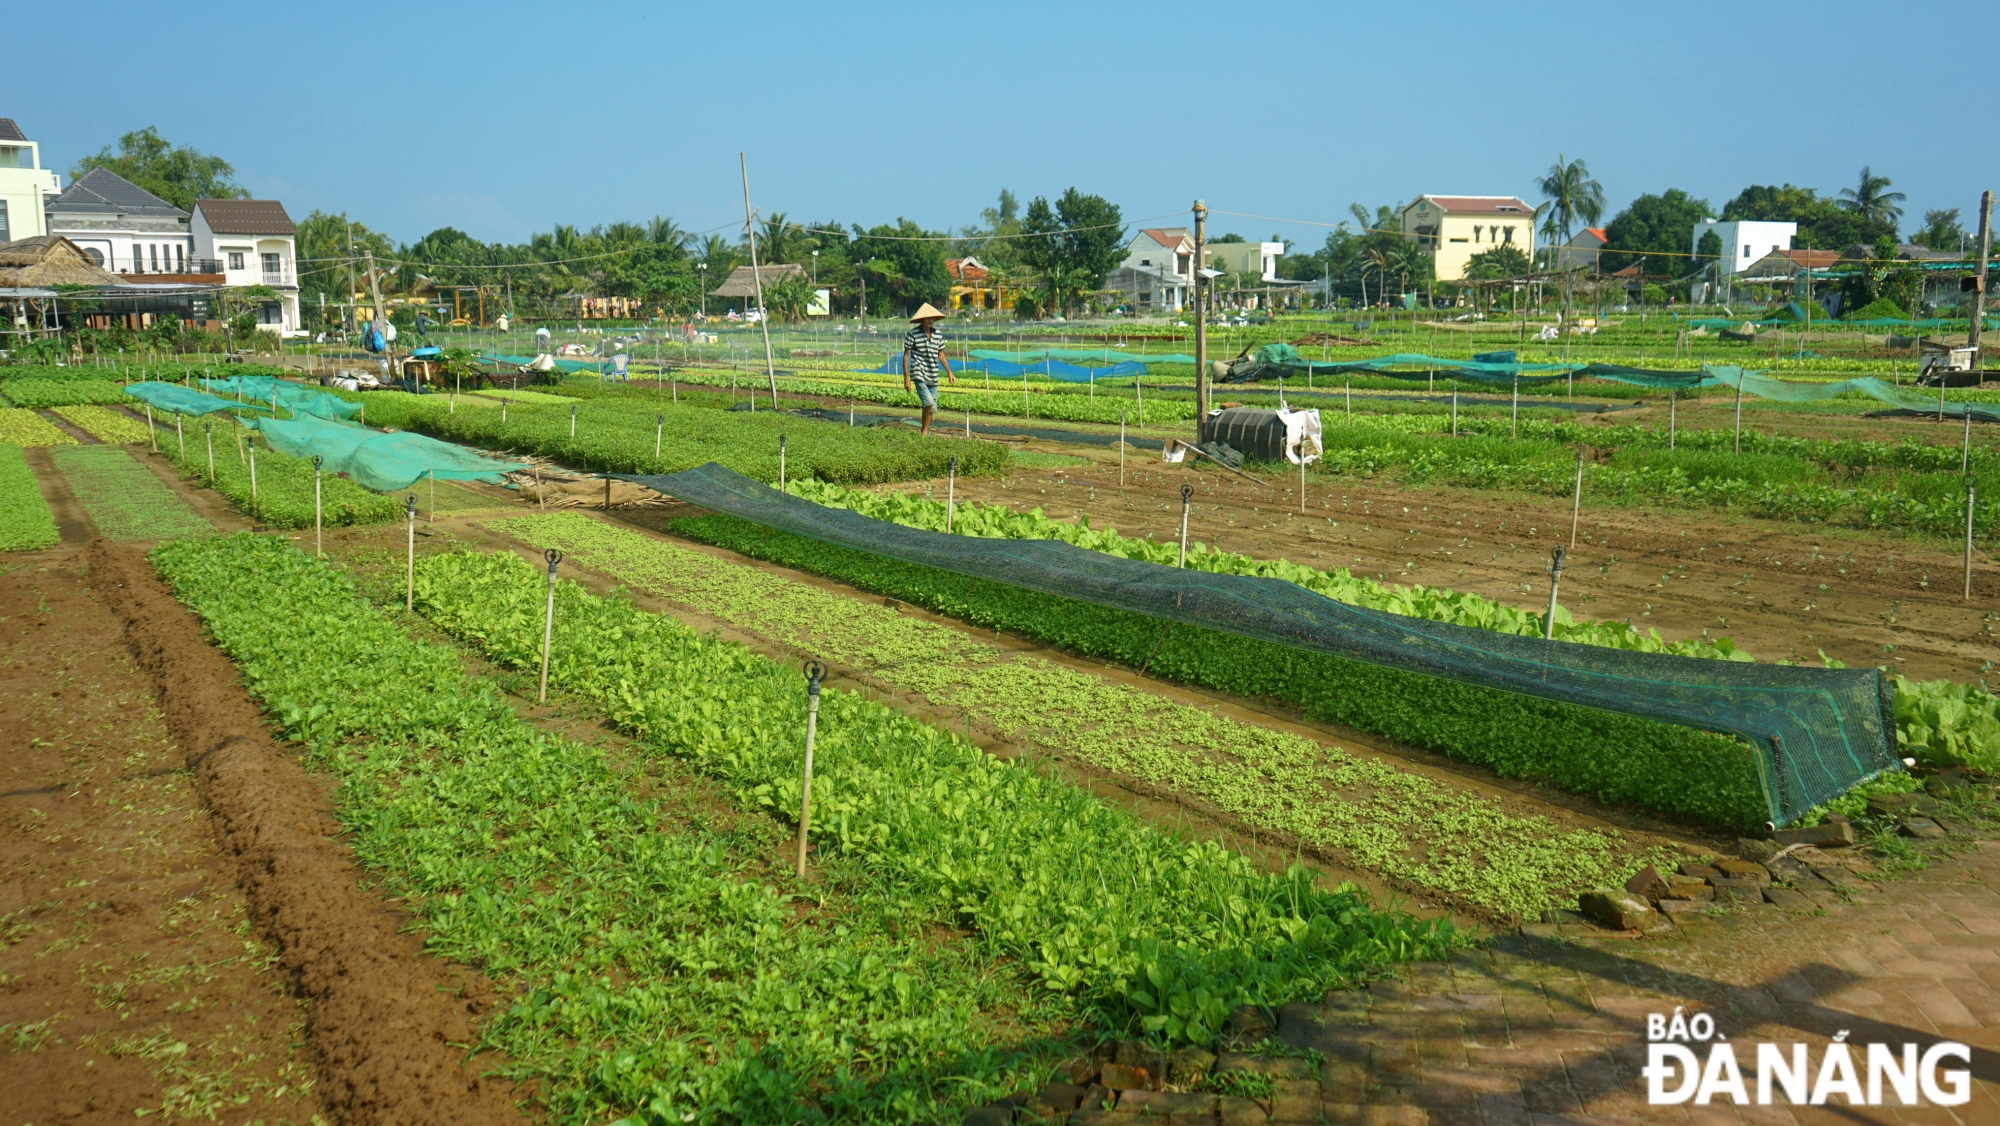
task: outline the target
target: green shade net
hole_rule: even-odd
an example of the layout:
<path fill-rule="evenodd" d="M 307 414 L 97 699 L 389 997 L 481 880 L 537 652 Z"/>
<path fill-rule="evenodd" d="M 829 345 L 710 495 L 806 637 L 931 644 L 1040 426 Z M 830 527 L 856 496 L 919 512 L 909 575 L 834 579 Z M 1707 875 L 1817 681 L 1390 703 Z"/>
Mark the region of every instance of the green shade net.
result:
<path fill-rule="evenodd" d="M 159 382 L 142 382 L 125 386 L 125 393 L 146 403 L 159 410 L 182 415 L 200 415 L 244 408 L 246 404 L 175 384 Z"/>
<path fill-rule="evenodd" d="M 1051 359 L 1066 362 L 1130 362 L 1192 365 L 1196 362 L 1194 356 L 1183 354 L 1140 354 L 1105 348 L 1088 350 L 1042 349 L 1019 350 L 973 349 L 970 354 L 973 358 L 1000 360 L 1016 363 L 1033 363 Z"/>
<path fill-rule="evenodd" d="M 307 415 L 289 420 L 262 418 L 245 420 L 247 425 L 263 433 L 273 450 L 298 458 L 322 457 L 322 470 L 343 475 L 369 489 L 384 493 L 404 489 L 423 479 L 472 480 L 499 483 L 503 473 L 524 467 L 526 463 L 497 460 L 459 446 L 409 432 L 383 432 Z"/>
<path fill-rule="evenodd" d="M 278 406 L 295 415 L 306 414 L 334 420 L 355 418 L 362 412 L 361 404 L 349 401 L 315 388 L 304 387 L 269 376 L 242 376 L 223 379 L 206 379 L 202 381 L 206 389 L 217 394 L 241 395 L 246 406 L 260 405 L 268 411 L 275 391 Z"/>
<path fill-rule="evenodd" d="M 567 374 L 584 371 L 595 373 L 601 373 L 609 370 L 610 365 L 608 361 L 589 362 L 563 359 L 552 359 L 555 369 Z M 536 357 L 485 354 L 475 356 L 478 363 L 521 367 L 533 362 Z"/>
<path fill-rule="evenodd" d="M 1741 386 L 1744 394 L 1781 402 L 1808 402 L 1829 400 L 1850 392 L 1862 394 L 1899 408 L 1934 414 L 1940 410 L 1940 398 L 1908 387 L 1895 385 L 1871 376 L 1835 382 L 1813 383 L 1779 380 L 1738 367 L 1708 366 L 1702 370 L 1711 383 L 1731 387 Z M 2000 404 L 1944 401 L 1941 408 L 1945 417 L 1960 418 L 1967 416 L 1988 422 L 2000 422 Z"/>
<path fill-rule="evenodd" d="M 1899 767 L 1893 724 L 1894 683 L 1876 669 L 1837 670 L 1717 661 L 1551 641 L 1420 619 L 1341 603 L 1281 580 L 1173 568 L 1088 550 L 1055 540 L 1004 540 L 945 534 L 898 525 L 791 497 L 713 463 L 677 474 L 619 476 L 712 510 L 842 547 L 1070 599 L 1443 679 L 1738 736 L 1756 748 L 1771 821 L 1780 826 L 1874 775 Z"/>

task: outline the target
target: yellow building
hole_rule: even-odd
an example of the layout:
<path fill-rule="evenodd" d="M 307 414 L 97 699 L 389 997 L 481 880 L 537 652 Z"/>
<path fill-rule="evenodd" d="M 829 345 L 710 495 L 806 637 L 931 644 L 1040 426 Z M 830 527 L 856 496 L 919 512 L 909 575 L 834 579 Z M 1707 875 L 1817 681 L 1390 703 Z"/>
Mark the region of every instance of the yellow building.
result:
<path fill-rule="evenodd" d="M 1448 196 L 1420 195 L 1401 211 L 1400 224 L 1403 234 L 1417 240 L 1421 248 L 1433 258 L 1434 276 L 1439 282 L 1463 280 L 1471 257 L 1500 246 L 1515 246 L 1532 262 L 1535 251 L 1535 209 L 1515 196 Z"/>

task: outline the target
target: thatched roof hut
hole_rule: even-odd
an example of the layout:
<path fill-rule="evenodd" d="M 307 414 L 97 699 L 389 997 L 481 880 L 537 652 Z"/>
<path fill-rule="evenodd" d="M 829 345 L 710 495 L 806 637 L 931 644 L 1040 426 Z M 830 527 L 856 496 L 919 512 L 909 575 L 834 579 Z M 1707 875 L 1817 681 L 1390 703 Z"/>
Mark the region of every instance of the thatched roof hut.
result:
<path fill-rule="evenodd" d="M 797 264 L 766 264 L 756 268 L 745 266 L 736 267 L 722 284 L 712 291 L 710 295 L 724 297 L 756 297 L 759 279 L 766 290 L 789 278 L 805 277 L 805 268 Z"/>
<path fill-rule="evenodd" d="M 124 284 L 120 277 L 93 264 L 74 243 L 61 235 L 43 235 L 0 244 L 0 287 L 40 287 L 65 285 L 112 286 Z"/>

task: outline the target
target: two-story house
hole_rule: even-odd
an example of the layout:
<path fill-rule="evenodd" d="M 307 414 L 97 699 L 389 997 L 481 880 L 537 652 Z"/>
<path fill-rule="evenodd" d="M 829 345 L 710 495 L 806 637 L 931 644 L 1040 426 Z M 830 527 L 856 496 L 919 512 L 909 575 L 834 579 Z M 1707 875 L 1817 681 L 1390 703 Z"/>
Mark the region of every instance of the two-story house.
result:
<path fill-rule="evenodd" d="M 1416 240 L 1420 248 L 1433 259 L 1434 277 L 1441 282 L 1463 280 L 1471 257 L 1501 246 L 1515 246 L 1532 262 L 1535 251 L 1535 209 L 1516 196 L 1452 196 L 1420 195 L 1400 212 L 1400 229 L 1404 235 Z"/>
<path fill-rule="evenodd" d="M 41 236 L 48 233 L 43 220 L 45 199 L 60 192 L 60 181 L 56 173 L 40 168 L 38 143 L 26 138 L 13 119 L 0 118 L 0 243 Z"/>
<path fill-rule="evenodd" d="M 189 227 L 190 213 L 104 168 L 93 168 L 45 205 L 48 232 L 65 236 L 99 267 L 147 284 L 175 281 L 220 285 L 224 281 L 217 263 L 197 257 Z"/>
<path fill-rule="evenodd" d="M 1210 242 L 1205 245 L 1204 251 L 1209 267 L 1232 275 L 1257 277 L 1264 281 L 1277 281 L 1277 261 L 1285 252 L 1284 242 L 1237 242 Z"/>
<path fill-rule="evenodd" d="M 279 201 L 259 200 L 213 200 L 197 200 L 189 225 L 196 257 L 217 261 L 227 287 L 266 286 L 276 295 L 260 305 L 259 327 L 285 336 L 301 332 L 296 259 L 296 228 Z"/>

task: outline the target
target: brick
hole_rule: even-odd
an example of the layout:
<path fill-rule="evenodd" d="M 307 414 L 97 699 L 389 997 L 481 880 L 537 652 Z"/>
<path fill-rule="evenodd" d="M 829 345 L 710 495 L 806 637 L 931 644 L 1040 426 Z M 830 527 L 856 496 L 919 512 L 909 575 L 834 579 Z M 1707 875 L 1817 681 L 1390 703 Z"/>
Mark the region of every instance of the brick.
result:
<path fill-rule="evenodd" d="M 1659 916 L 1645 901 L 1619 890 L 1599 889 L 1583 893 L 1578 900 L 1582 912 L 1601 925 L 1614 930 L 1645 930 L 1657 924 Z"/>
<path fill-rule="evenodd" d="M 1628 879 L 1624 886 L 1628 893 L 1641 899 L 1651 900 L 1660 898 L 1668 894 L 1668 884 L 1666 879 L 1656 867 L 1648 865 Z"/>
<path fill-rule="evenodd" d="M 1358 1126 L 1427 1126 L 1431 1118 L 1421 1107 L 1372 1104 L 1359 1108 Z"/>
<path fill-rule="evenodd" d="M 1139 1090 L 1150 1089 L 1156 1085 L 1156 1078 L 1144 1068 L 1115 1063 L 1104 1064 L 1100 1074 L 1100 1080 L 1105 1086 L 1114 1090 Z"/>
<path fill-rule="evenodd" d="M 1807 914 L 1817 910 L 1813 901 L 1797 891 L 1776 887 L 1766 887 L 1763 892 L 1764 900 L 1790 913 L 1797 914 Z"/>
<path fill-rule="evenodd" d="M 1752 880 L 1742 880 L 1724 877 L 1710 882 L 1714 888 L 1717 901 L 1721 903 L 1757 903 L 1763 901 L 1763 889 L 1764 885 Z"/>
<path fill-rule="evenodd" d="M 1251 1099 L 1224 1095 L 1219 1102 L 1219 1126 L 1263 1126 L 1269 1119 L 1268 1111 L 1264 1106 Z"/>
<path fill-rule="evenodd" d="M 1750 860 L 1730 860 L 1718 861 L 1715 866 L 1722 874 L 1724 878 L 1735 879 L 1745 879 L 1763 883 L 1770 883 L 1772 874 L 1764 865 Z"/>
<path fill-rule="evenodd" d="M 1851 825 L 1844 823 L 1830 823 L 1817 826 L 1792 829 L 1780 829 L 1773 834 L 1773 838 L 1781 848 L 1802 843 L 1820 848 L 1838 848 L 1853 845 L 1855 838 Z"/>
<path fill-rule="evenodd" d="M 1532 1126 L 1524 1097 L 1518 1093 L 1491 1093 L 1479 1095 L 1478 1103 L 1482 1122 L 1486 1126 Z"/>
<path fill-rule="evenodd" d="M 1315 1122 L 1320 1116 L 1322 1101 L 1315 1087 L 1309 1094 L 1303 1092 L 1274 1094 L 1270 1099 L 1271 1122 Z"/>

